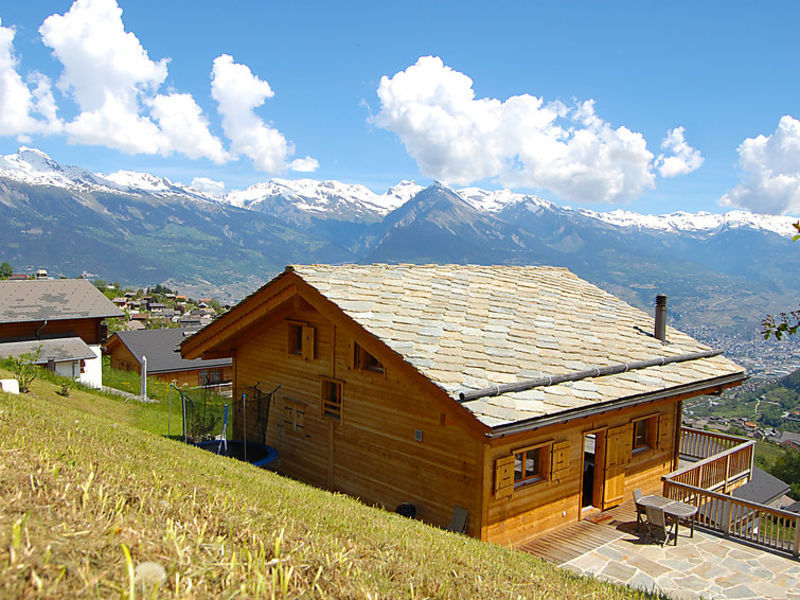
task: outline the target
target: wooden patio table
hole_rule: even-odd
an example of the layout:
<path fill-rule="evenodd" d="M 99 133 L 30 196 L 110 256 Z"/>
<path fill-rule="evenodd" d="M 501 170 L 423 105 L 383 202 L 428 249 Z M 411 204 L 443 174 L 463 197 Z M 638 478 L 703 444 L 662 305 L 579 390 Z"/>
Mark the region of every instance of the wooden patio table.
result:
<path fill-rule="evenodd" d="M 643 496 L 637 503 L 642 506 L 648 506 L 661 509 L 667 515 L 671 516 L 675 521 L 676 526 L 675 531 L 676 542 L 677 540 L 678 530 L 680 520 L 690 520 L 690 537 L 693 537 L 694 531 L 694 518 L 698 511 L 698 508 L 689 504 L 680 501 L 674 500 L 655 494 Z"/>

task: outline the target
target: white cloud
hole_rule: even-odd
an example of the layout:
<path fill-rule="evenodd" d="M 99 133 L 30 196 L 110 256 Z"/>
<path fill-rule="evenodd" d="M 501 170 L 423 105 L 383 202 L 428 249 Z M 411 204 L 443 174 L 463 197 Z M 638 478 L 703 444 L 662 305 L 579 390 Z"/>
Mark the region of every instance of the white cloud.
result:
<path fill-rule="evenodd" d="M 287 167 L 287 158 L 295 151 L 281 132 L 265 123 L 253 110 L 275 95 L 268 82 L 260 79 L 252 73 L 248 66 L 236 63 L 230 55 L 223 54 L 214 60 L 212 74 L 212 96 L 217 103 L 225 134 L 231 141 L 231 149 L 232 153 L 246 156 L 251 159 L 257 169 L 270 173 L 283 172 Z M 310 166 L 312 158 L 301 159 L 300 165 Z"/>
<path fill-rule="evenodd" d="M 667 152 L 659 155 L 656 164 L 660 176 L 666 178 L 688 174 L 700 168 L 705 160 L 700 151 L 690 146 L 684 139 L 685 128 L 681 126 L 669 130 L 660 147 Z"/>
<path fill-rule="evenodd" d="M 290 165 L 290 169 L 294 171 L 301 172 L 312 172 L 316 171 L 319 167 L 319 162 L 315 159 L 309 156 L 305 156 L 307 157 L 301 159 L 299 158 L 292 161 Z"/>
<path fill-rule="evenodd" d="M 722 205 L 739 207 L 753 212 L 772 214 L 800 214 L 800 122 L 787 114 L 782 117 L 774 134 L 745 139 L 738 148 L 740 168 L 744 171 L 743 181 L 722 197 L 720 201 Z"/>
<path fill-rule="evenodd" d="M 56 116 L 55 104 L 50 87 L 50 81 L 40 73 L 33 73 L 30 78 L 35 87 L 31 90 L 17 71 L 18 61 L 13 49 L 14 28 L 0 26 L 0 135 L 23 135 L 39 132 L 50 132 L 59 130 L 60 124 Z M 43 116 L 43 120 L 34 117 L 35 112 Z"/>
<path fill-rule="evenodd" d="M 60 89 L 74 98 L 80 110 L 76 118 L 64 126 L 71 142 L 107 146 L 129 153 L 166 154 L 180 152 L 192 158 L 206 157 L 217 163 L 225 162 L 227 157 L 220 140 L 212 135 L 199 107 L 189 94 L 157 94 L 166 79 L 168 59 L 152 60 L 135 34 L 125 31 L 121 9 L 114 0 L 76 0 L 67 13 L 50 15 L 39 29 L 43 41 L 65 68 L 57 83 Z"/>
<path fill-rule="evenodd" d="M 195 177 L 192 181 L 189 187 L 193 189 L 214 197 L 221 197 L 225 192 L 225 186 L 224 182 L 219 181 L 204 177 Z"/>
<path fill-rule="evenodd" d="M 653 158 L 642 135 L 625 127 L 614 128 L 596 115 L 593 101 L 589 100 L 571 107 L 526 94 L 511 97 L 504 101 L 490 98 L 476 99 L 470 77 L 445 65 L 439 57 L 427 56 L 391 77 L 383 76 L 377 91 L 381 103 L 380 112 L 369 119 L 376 125 L 396 133 L 425 174 L 449 183 L 464 185 L 481 179 L 495 178 L 505 185 L 546 188 L 569 200 L 613 202 L 631 198 L 654 186 Z"/>
<path fill-rule="evenodd" d="M 224 149 L 221 141 L 210 133 L 208 122 L 202 114 L 202 110 L 190 94 L 182 93 L 172 93 L 167 95 L 158 94 L 151 102 L 152 115 L 156 120 L 168 142 L 170 149 L 184 154 L 190 158 L 194 159 L 206 157 L 219 165 L 229 160 L 229 155 Z"/>

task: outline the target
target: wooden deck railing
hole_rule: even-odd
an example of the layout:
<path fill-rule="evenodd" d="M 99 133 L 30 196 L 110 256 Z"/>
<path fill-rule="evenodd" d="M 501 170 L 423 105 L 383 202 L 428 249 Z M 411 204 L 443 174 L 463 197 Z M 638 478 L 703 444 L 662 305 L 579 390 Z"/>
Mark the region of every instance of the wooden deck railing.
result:
<path fill-rule="evenodd" d="M 743 438 L 682 427 L 681 433 L 680 452 L 682 457 L 698 460 L 663 477 L 663 495 L 668 498 L 685 502 L 699 508 L 695 518 L 697 525 L 758 546 L 790 553 L 797 558 L 800 551 L 800 515 L 731 496 L 728 493 L 751 479 L 756 442 Z"/>
<path fill-rule="evenodd" d="M 739 438 L 734 438 L 739 444 L 692 463 L 665 476 L 663 479 L 686 484 L 707 490 L 727 493 L 749 481 L 751 474 L 754 457 L 755 441 Z M 711 442 L 696 442 L 699 438 L 697 430 L 689 430 L 695 446 L 693 452 L 700 448 L 710 448 L 712 443 L 717 443 L 717 439 L 712 437 Z M 681 449 L 685 446 L 681 440 Z"/>
<path fill-rule="evenodd" d="M 663 481 L 663 493 L 665 497 L 687 503 L 697 507 L 696 522 L 698 526 L 717 531 L 728 537 L 738 539 L 758 546 L 789 553 L 797 558 L 800 551 L 800 515 L 787 511 L 743 500 L 727 495 L 677 481 L 670 480 L 665 477 Z"/>
<path fill-rule="evenodd" d="M 711 457 L 719 453 L 730 449 L 749 441 L 745 438 L 719 433 L 684 427 L 681 428 L 680 449 L 680 454 L 685 457 L 691 459 L 703 459 Z"/>

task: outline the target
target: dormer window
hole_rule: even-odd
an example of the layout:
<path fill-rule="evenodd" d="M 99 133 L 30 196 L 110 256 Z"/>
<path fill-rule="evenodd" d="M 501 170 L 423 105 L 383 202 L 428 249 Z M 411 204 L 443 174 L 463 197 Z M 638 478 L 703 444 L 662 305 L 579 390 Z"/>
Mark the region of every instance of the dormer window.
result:
<path fill-rule="evenodd" d="M 380 373 L 384 373 L 384 365 L 357 343 L 354 343 L 354 368 L 360 370 L 366 370 Z"/>

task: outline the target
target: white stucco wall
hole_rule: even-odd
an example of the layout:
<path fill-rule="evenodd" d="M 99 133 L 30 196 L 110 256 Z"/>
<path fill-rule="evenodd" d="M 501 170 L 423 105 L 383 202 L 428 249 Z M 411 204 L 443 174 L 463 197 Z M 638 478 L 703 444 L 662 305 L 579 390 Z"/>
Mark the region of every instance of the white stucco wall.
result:
<path fill-rule="evenodd" d="M 93 388 L 100 388 L 102 385 L 102 353 L 100 345 L 90 344 L 89 347 L 96 355 L 96 359 L 90 359 L 85 361 L 84 373 L 80 375 L 79 381 Z"/>

